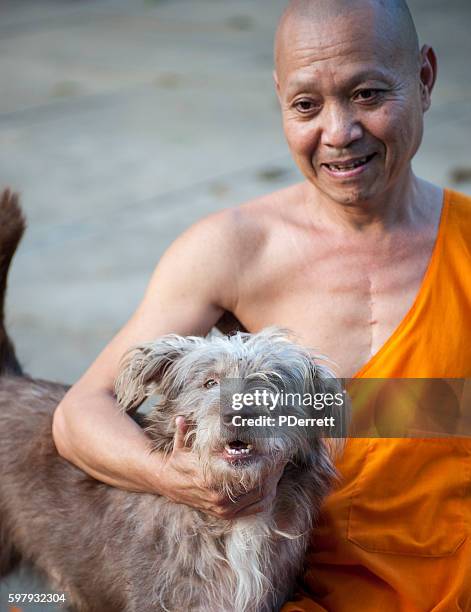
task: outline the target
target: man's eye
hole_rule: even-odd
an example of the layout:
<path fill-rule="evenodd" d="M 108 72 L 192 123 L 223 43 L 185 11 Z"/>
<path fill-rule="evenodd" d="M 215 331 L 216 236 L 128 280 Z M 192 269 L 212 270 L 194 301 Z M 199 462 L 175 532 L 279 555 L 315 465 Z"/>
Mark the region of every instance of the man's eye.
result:
<path fill-rule="evenodd" d="M 354 96 L 356 100 L 368 102 L 372 101 L 376 101 L 382 92 L 384 90 L 376 89 L 363 89 L 356 92 Z"/>
<path fill-rule="evenodd" d="M 209 378 L 211 379 L 206 380 L 203 385 L 207 389 L 215 386 L 218 385 L 218 381 L 212 378 Z"/>
<path fill-rule="evenodd" d="M 294 108 L 300 112 L 303 113 L 307 113 L 311 112 L 315 109 L 315 105 L 313 101 L 305 99 L 297 101 L 294 105 Z"/>

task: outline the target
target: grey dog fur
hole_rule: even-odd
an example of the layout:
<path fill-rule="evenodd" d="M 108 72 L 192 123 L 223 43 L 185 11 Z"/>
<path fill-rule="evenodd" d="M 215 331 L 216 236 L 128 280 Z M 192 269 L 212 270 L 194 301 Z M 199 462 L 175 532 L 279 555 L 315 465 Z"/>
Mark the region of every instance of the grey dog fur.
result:
<path fill-rule="evenodd" d="M 143 423 L 156 451 L 171 452 L 175 430 L 175 416 L 184 415 L 190 424 L 186 440 L 201 462 L 209 485 L 234 497 L 262 483 L 273 462 L 287 461 L 271 511 L 236 520 L 217 519 L 192 508 L 172 502 L 161 496 L 123 491 L 94 480 L 58 455 L 51 436 L 52 413 L 67 390 L 67 386 L 31 378 L 22 373 L 1 319 L 0 326 L 0 466 L 0 576 L 4 576 L 20 562 L 28 562 L 44 573 L 55 590 L 66 593 L 68 609 L 83 612 L 150 612 L 190 610 L 196 612 L 266 612 L 278 610 L 291 593 L 302 565 L 310 530 L 322 500 L 334 478 L 333 445 L 321 438 L 309 439 L 298 430 L 276 438 L 243 438 L 255 446 L 257 460 L 232 466 L 219 455 L 227 441 L 241 437 L 228 428 L 221 427 L 218 389 L 203 386 L 208 377 L 245 377 L 266 380 L 275 375 L 289 390 L 310 393 L 340 390 L 327 369 L 316 365 L 308 351 L 289 341 L 285 333 L 272 328 L 253 335 L 242 333 L 229 337 L 209 339 L 169 335 L 133 350 L 125 357 L 115 390 L 122 409 L 133 412 L 145 399 L 158 392 L 162 398 Z M 0 312 L 2 316 L 8 266 L 25 226 L 16 198 L 5 192 L 0 205 Z M 304 416 L 306 409 L 298 406 L 297 412 Z"/>

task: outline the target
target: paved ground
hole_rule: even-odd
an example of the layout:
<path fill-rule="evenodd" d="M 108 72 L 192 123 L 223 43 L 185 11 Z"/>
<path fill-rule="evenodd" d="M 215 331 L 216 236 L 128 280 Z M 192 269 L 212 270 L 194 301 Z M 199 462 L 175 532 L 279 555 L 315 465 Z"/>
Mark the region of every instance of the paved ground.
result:
<path fill-rule="evenodd" d="M 285 0 L 41 0 L 1 0 L 0 11 L 0 183 L 20 190 L 29 222 L 29 230 L 12 269 L 7 316 L 22 361 L 33 375 L 73 382 L 130 315 L 140 299 L 152 269 L 165 248 L 185 228 L 203 215 L 295 181 L 297 176 L 285 145 L 271 80 L 273 31 Z M 471 4 L 464 0 L 410 0 L 422 39 L 434 43 L 440 58 L 439 81 L 426 124 L 426 138 L 414 166 L 423 177 L 471 193 L 469 145 L 471 122 L 470 36 Z M 4 593 L 13 588 L 11 582 L 0 589 L 0 611 Z"/>

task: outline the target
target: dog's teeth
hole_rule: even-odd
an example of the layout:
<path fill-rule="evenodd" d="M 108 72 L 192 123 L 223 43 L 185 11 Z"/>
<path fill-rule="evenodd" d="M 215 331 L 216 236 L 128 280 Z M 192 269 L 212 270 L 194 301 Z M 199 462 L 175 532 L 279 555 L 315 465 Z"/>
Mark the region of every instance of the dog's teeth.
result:
<path fill-rule="evenodd" d="M 252 447 L 253 446 L 248 444 L 246 448 L 234 449 L 226 445 L 224 448 L 227 453 L 233 455 L 249 454 L 251 451 Z"/>

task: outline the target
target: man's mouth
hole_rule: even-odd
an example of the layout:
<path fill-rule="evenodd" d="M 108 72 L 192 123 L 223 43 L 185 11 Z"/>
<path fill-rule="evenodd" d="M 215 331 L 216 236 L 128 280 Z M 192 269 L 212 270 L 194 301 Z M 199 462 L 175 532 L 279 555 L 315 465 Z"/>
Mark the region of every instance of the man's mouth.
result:
<path fill-rule="evenodd" d="M 357 169 L 365 166 L 375 157 L 376 153 L 375 153 L 359 158 L 328 163 L 322 163 L 321 165 L 325 167 L 332 173 L 340 174 L 344 174 L 349 173 Z"/>
<path fill-rule="evenodd" d="M 250 458 L 252 455 L 254 450 L 252 445 L 243 441 L 237 439 L 232 441 L 225 444 L 223 454 L 224 459 L 229 460 L 227 461 L 244 460 Z"/>

